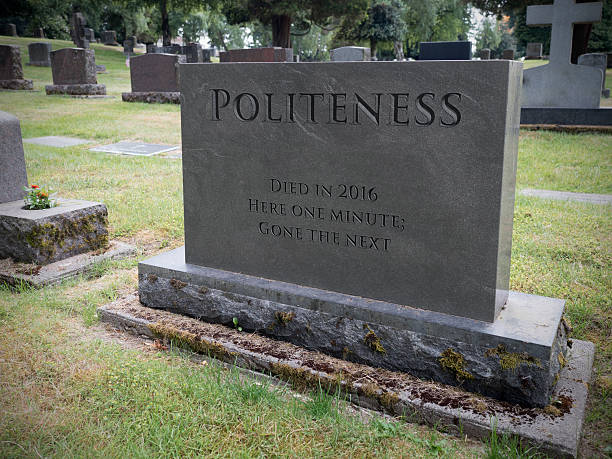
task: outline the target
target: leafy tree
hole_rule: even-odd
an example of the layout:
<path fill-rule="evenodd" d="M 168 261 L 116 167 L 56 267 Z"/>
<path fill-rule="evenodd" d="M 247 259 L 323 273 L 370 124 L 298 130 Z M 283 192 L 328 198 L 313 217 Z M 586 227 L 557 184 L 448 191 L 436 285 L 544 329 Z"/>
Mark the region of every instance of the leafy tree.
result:
<path fill-rule="evenodd" d="M 333 34 L 330 31 L 315 25 L 310 29 L 308 33 L 302 35 L 294 36 L 293 41 L 293 49 L 294 55 L 298 55 L 301 61 L 320 61 L 329 59 L 329 52 Z"/>
<path fill-rule="evenodd" d="M 498 28 L 496 22 L 491 18 L 485 18 L 482 23 L 479 31 L 476 37 L 476 49 L 481 50 L 487 48 L 492 50 L 498 47 L 501 41 L 501 32 Z"/>

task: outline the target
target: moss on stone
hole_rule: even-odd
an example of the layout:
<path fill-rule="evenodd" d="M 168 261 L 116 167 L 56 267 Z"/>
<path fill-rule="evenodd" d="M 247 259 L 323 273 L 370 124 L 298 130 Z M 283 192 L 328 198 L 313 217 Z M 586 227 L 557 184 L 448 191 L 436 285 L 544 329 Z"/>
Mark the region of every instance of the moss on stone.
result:
<path fill-rule="evenodd" d="M 192 333 L 180 330 L 162 323 L 156 322 L 147 326 L 157 338 L 167 339 L 173 342 L 180 347 L 187 348 L 195 352 L 209 355 L 223 361 L 233 361 L 236 353 L 228 351 L 223 345 L 201 338 Z"/>
<path fill-rule="evenodd" d="M 280 325 L 285 326 L 295 318 L 295 313 L 293 312 L 275 311 L 274 315 L 276 322 Z"/>
<path fill-rule="evenodd" d="M 567 362 L 567 361 L 563 353 L 559 352 L 558 357 L 558 361 L 560 365 L 561 368 L 563 368 L 566 366 Z"/>
<path fill-rule="evenodd" d="M 485 353 L 485 357 L 498 357 L 500 365 L 503 370 L 514 370 L 522 364 L 526 364 L 530 366 L 535 366 L 542 367 L 540 360 L 524 352 L 520 353 L 516 353 L 508 352 L 503 344 L 499 344 L 496 348 L 488 349 Z"/>
<path fill-rule="evenodd" d="M 386 350 L 381 343 L 380 339 L 370 327 L 367 323 L 363 326 L 368 330 L 364 338 L 364 343 L 374 351 L 378 353 L 386 354 Z"/>
<path fill-rule="evenodd" d="M 474 376 L 465 369 L 466 362 L 462 354 L 448 347 L 441 355 L 438 360 L 442 368 L 453 373 L 458 382 L 462 382 L 467 379 L 474 379 Z"/>
<path fill-rule="evenodd" d="M 180 290 L 187 286 L 187 283 L 177 279 L 173 278 L 170 281 L 171 286 L 175 289 L 178 290 Z"/>

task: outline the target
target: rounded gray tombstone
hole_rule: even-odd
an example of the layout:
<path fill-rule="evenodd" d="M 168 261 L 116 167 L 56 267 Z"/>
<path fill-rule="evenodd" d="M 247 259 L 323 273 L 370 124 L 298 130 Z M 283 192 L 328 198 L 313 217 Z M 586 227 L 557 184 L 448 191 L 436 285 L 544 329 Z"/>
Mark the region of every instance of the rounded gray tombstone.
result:
<path fill-rule="evenodd" d="M 29 61 L 28 65 L 50 67 L 51 65 L 50 55 L 52 48 L 51 43 L 45 42 L 35 42 L 28 45 Z"/>

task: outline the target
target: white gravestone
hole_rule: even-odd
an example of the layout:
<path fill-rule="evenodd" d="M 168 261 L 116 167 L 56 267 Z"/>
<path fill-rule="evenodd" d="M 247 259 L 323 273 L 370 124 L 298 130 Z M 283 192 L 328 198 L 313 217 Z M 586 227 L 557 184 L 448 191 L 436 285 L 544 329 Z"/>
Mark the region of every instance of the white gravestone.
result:
<path fill-rule="evenodd" d="M 573 0 L 554 0 L 554 5 L 546 5 L 528 6 L 527 11 L 527 25 L 535 26 L 552 24 L 552 29 L 550 51 L 550 64 L 530 69 L 524 71 L 523 80 L 522 107 L 579 108 L 599 108 L 602 80 L 602 75 L 599 69 L 571 64 L 571 56 L 573 25 L 577 23 L 592 23 L 601 21 L 602 13 L 602 2 L 582 3 L 578 4 Z"/>

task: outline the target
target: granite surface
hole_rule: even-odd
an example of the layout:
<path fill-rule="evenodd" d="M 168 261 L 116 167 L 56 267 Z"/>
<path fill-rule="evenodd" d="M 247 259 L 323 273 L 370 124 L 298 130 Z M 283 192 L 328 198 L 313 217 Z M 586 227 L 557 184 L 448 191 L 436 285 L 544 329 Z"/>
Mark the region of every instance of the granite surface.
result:
<path fill-rule="evenodd" d="M 94 51 L 89 49 L 75 48 L 65 48 L 50 52 L 52 68 L 53 85 L 57 86 L 72 85 L 96 85 L 97 83 Z"/>
<path fill-rule="evenodd" d="M 35 42 L 28 45 L 28 52 L 30 61 L 29 61 L 28 65 L 50 67 L 51 65 L 50 55 L 52 48 L 51 43 L 45 42 Z"/>
<path fill-rule="evenodd" d="M 21 199 L 26 195 L 22 188 L 28 185 L 26 167 L 19 120 L 14 116 L 8 113 L 0 111 L 0 146 L 0 181 L 0 203 L 4 203 Z"/>
<path fill-rule="evenodd" d="M 472 57 L 472 45 L 470 41 L 454 41 L 450 42 L 419 42 L 419 60 L 470 60 Z"/>
<path fill-rule="evenodd" d="M 130 61 L 130 69 L 132 93 L 143 93 L 178 92 L 178 82 L 179 78 L 178 65 L 187 61 L 184 55 L 152 53 L 131 58 Z"/>

